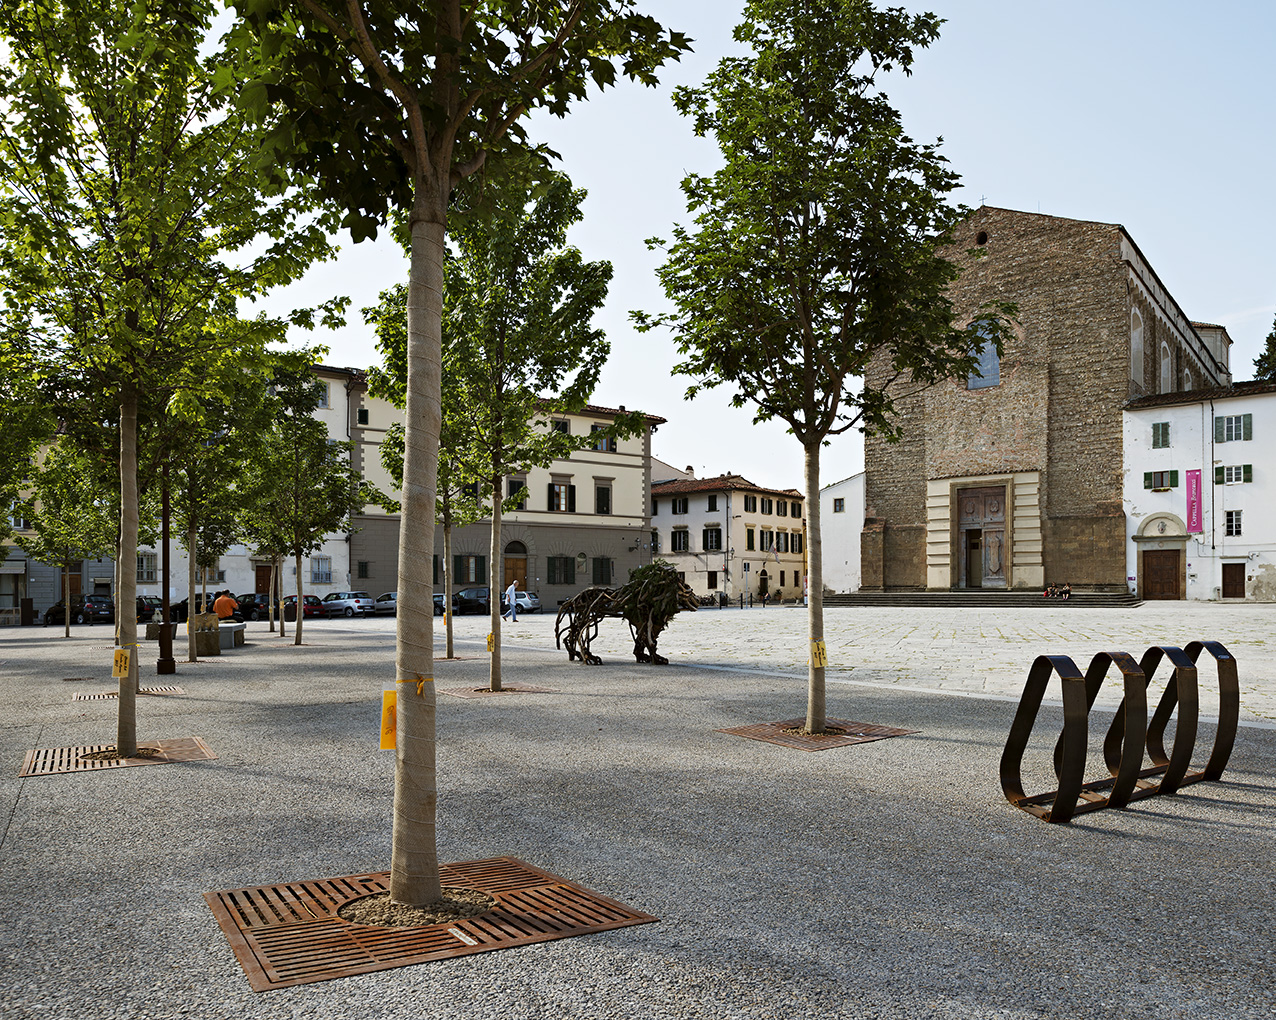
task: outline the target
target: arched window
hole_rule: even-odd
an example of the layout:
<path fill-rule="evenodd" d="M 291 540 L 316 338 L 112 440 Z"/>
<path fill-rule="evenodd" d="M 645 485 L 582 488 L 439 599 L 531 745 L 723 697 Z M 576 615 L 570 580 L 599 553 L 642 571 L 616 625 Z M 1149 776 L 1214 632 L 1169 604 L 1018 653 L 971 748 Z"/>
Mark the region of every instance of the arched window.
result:
<path fill-rule="evenodd" d="M 1162 342 L 1160 349 L 1159 393 L 1166 393 L 1171 392 L 1173 388 L 1173 376 L 1170 349 L 1168 343 Z"/>
<path fill-rule="evenodd" d="M 976 351 L 977 360 L 975 368 L 967 378 L 967 390 L 987 388 L 999 385 L 1000 379 L 1000 370 L 999 357 L 994 343 L 991 338 L 992 334 L 991 325 L 983 321 L 972 323 L 973 330 L 978 336 L 985 338 Z"/>
<path fill-rule="evenodd" d="M 1136 310 L 1132 310 L 1130 327 L 1131 331 L 1130 349 L 1131 353 L 1131 368 L 1130 372 L 1132 381 L 1141 387 L 1144 381 L 1143 322 L 1140 313 Z"/>
<path fill-rule="evenodd" d="M 516 541 L 510 541 L 505 549 L 505 555 L 524 556 L 528 553 L 526 547 L 522 542 Z"/>
<path fill-rule="evenodd" d="M 1190 370 L 1184 370 L 1184 385 L 1183 387 L 1184 391 L 1192 391 L 1192 378 Z"/>

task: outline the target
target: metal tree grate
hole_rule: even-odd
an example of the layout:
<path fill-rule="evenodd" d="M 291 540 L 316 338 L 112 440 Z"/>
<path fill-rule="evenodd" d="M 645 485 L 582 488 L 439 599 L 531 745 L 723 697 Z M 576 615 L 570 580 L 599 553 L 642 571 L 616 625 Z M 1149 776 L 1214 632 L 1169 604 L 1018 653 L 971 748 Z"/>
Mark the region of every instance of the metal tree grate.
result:
<path fill-rule="evenodd" d="M 375 873 L 205 893 L 205 897 L 254 990 L 261 991 L 608 930 L 656 921 L 655 917 L 633 909 L 509 856 L 441 865 L 441 884 L 478 890 L 493 896 L 498 904 L 489 912 L 463 920 L 418 927 L 370 926 L 347 921 L 337 915 L 338 908 L 354 899 L 388 891 L 389 872 Z"/>
<path fill-rule="evenodd" d="M 186 693 L 184 688 L 171 685 L 163 685 L 154 687 L 143 687 L 138 690 L 139 695 L 161 696 L 174 695 L 182 695 Z M 76 701 L 107 700 L 118 698 L 118 691 L 106 691 L 87 694 L 74 694 L 71 700 Z"/>
<path fill-rule="evenodd" d="M 784 731 L 799 729 L 805 726 L 806 718 L 797 718 L 783 721 L 720 729 L 715 731 L 808 751 L 815 751 L 874 741 L 913 734 L 917 731 L 839 719 L 826 719 L 826 727 L 837 731 L 814 735 Z"/>
<path fill-rule="evenodd" d="M 27 752 L 18 777 L 26 777 L 144 765 L 163 764 L 216 759 L 217 755 L 197 736 L 145 742 L 141 747 L 157 749 L 159 753 L 152 756 L 111 760 L 84 759 L 85 754 L 114 750 L 114 744 L 102 744 L 55 748 L 38 748 Z"/>
<path fill-rule="evenodd" d="M 485 687 L 472 687 L 440 688 L 439 693 L 462 698 L 472 698 L 501 697 L 508 694 L 549 693 L 561 693 L 558 689 L 548 688 L 518 683 L 503 683 L 501 691 L 493 691 Z"/>

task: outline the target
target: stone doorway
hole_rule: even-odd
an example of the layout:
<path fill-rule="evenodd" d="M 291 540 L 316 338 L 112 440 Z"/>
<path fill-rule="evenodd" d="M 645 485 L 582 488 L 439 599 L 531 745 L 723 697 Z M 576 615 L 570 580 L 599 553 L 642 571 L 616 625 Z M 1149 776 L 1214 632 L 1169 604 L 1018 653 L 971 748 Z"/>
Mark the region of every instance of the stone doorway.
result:
<path fill-rule="evenodd" d="M 1005 486 L 961 489 L 957 491 L 959 555 L 959 587 L 1003 589 L 1007 587 L 1006 548 Z"/>
<path fill-rule="evenodd" d="M 1149 600 L 1177 600 L 1181 598 L 1179 583 L 1182 575 L 1181 564 L 1181 550 L 1177 549 L 1167 550 L 1145 550 L 1143 556 L 1144 585 L 1143 598 Z"/>
<path fill-rule="evenodd" d="M 506 545 L 504 557 L 504 589 L 517 580 L 518 589 L 522 591 L 528 590 L 527 579 L 527 550 L 523 543 L 515 541 Z"/>

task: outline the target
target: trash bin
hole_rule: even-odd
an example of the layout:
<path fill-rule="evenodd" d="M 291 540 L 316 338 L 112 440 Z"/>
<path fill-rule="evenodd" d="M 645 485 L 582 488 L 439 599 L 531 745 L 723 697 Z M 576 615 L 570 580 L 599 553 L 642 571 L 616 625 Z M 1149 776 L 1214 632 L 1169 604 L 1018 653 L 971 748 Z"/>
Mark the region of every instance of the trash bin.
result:
<path fill-rule="evenodd" d="M 295 622 L 296 618 L 296 603 L 289 603 L 284 606 L 284 622 Z"/>
<path fill-rule="evenodd" d="M 24 598 L 20 600 L 20 625 L 25 626 L 31 626 L 35 624 L 36 619 L 36 615 L 32 598 Z"/>

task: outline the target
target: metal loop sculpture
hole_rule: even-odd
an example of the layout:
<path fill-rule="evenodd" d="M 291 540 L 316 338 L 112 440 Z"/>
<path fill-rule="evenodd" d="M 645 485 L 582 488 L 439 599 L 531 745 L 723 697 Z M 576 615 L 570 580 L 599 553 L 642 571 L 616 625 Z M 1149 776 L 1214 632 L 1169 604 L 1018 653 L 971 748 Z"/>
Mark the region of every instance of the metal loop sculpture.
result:
<path fill-rule="evenodd" d="M 555 625 L 556 648 L 566 645 L 570 660 L 592 665 L 601 664 L 602 660 L 591 652 L 590 644 L 597 635 L 601 620 L 609 618 L 624 618 L 630 625 L 636 661 L 664 665 L 669 661 L 657 652 L 658 637 L 678 611 L 696 611 L 698 600 L 691 588 L 679 578 L 672 566 L 663 561 L 656 561 L 632 572 L 630 581 L 618 589 L 599 587 L 586 588 L 561 605 Z"/>
<path fill-rule="evenodd" d="M 1196 640 L 1183 649 L 1171 646 L 1151 646 L 1138 663 L 1126 652 L 1099 652 L 1083 676 L 1069 656 L 1040 656 L 1033 662 L 1000 762 L 1002 792 L 1012 804 L 1048 822 L 1068 822 L 1074 815 L 1109 807 L 1125 807 L 1129 802 L 1162 793 L 1171 794 L 1190 782 L 1220 779 L 1230 756 L 1239 722 L 1239 687 L 1235 660 L 1219 642 Z M 1057 672 L 1062 683 L 1064 724 L 1052 758 L 1059 787 L 1056 791 L 1027 796 L 1020 776 L 1023 756 L 1050 677 Z M 1110 778 L 1085 783 L 1084 771 L 1088 742 L 1088 716 L 1110 667 L 1115 665 L 1123 675 L 1124 695 L 1104 739 L 1103 754 Z M 1189 773 L 1191 755 L 1195 746 L 1199 712 L 1197 659 L 1205 649 L 1217 662 L 1220 708 L 1216 736 L 1209 761 L 1203 770 Z M 1166 659 L 1172 668 L 1156 710 L 1148 721 L 1147 688 L 1159 665 Z M 1176 708 L 1178 715 L 1171 754 L 1164 750 L 1164 733 Z M 1142 768 L 1145 749 L 1153 765 Z"/>

